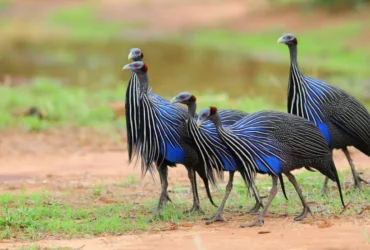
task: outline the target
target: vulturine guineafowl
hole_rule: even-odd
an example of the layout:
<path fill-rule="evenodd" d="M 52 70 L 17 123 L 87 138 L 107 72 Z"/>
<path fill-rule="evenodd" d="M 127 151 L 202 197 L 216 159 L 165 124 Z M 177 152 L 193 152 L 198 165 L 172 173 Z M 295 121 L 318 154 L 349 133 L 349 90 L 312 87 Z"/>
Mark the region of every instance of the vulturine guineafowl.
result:
<path fill-rule="evenodd" d="M 192 141 L 192 146 L 197 148 L 196 152 L 201 159 L 196 167 L 199 168 L 205 168 L 213 180 L 212 171 L 212 167 L 216 166 L 218 174 L 221 171 L 229 171 L 229 177 L 232 181 L 235 171 L 239 171 L 239 167 L 229 150 L 222 142 L 217 133 L 215 125 L 210 121 L 204 122 L 199 128 L 196 124 L 196 97 L 188 92 L 181 92 L 172 99 L 171 103 L 181 103 L 187 105 L 190 117 L 184 125 L 184 129 Z M 221 118 L 222 126 L 227 127 L 249 114 L 242 111 L 230 109 L 221 109 L 217 111 Z M 253 184 L 251 187 L 256 200 L 256 205 L 249 211 L 253 213 L 258 212 L 259 208 L 263 206 L 259 195 L 254 183 L 247 178 L 244 182 Z M 225 221 L 222 215 L 226 200 L 225 198 L 217 212 L 207 223 L 209 224 L 217 220 L 221 221 Z M 279 175 L 283 191 L 285 196 L 285 189 L 283 184 L 282 176 Z M 212 166 L 212 160 L 218 163 Z M 225 196 L 229 195 L 228 189 Z M 243 177 L 252 177 L 243 175 Z"/>
<path fill-rule="evenodd" d="M 252 175 L 255 173 L 268 174 L 272 176 L 272 186 L 269 197 L 264 207 L 257 220 L 253 223 L 248 225 L 244 224 L 241 227 L 250 226 L 262 225 L 264 221 L 264 216 L 270 204 L 277 192 L 278 174 L 285 174 L 288 178 L 295 188 L 301 200 L 303 207 L 303 212 L 294 220 L 301 220 L 305 218 L 310 209 L 302 194 L 294 176 L 291 172 L 296 169 L 304 167 L 311 167 L 316 169 L 336 183 L 338 187 L 342 204 L 344 205 L 339 178 L 332 158 L 332 154 L 324 137 L 316 126 L 304 118 L 286 113 L 274 111 L 262 111 L 250 114 L 226 128 L 222 127 L 221 119 L 216 107 L 210 107 L 201 110 L 198 115 L 198 125 L 210 119 L 215 124 L 217 132 L 223 142 L 232 154 L 238 165 L 242 166 L 239 170 L 245 180 L 253 181 Z M 233 179 L 231 177 L 227 186 L 227 193 L 231 192 Z M 226 194 L 223 202 L 226 202 L 227 196 Z"/>
<path fill-rule="evenodd" d="M 126 118 L 129 154 L 130 162 L 135 155 L 141 162 L 142 173 L 144 174 L 149 170 L 152 174 L 154 162 L 159 172 L 161 181 L 161 192 L 158 205 L 155 212 L 156 215 L 165 205 L 169 198 L 167 192 L 168 182 L 167 178 L 168 166 L 176 166 L 176 163 L 185 163 L 185 156 L 184 151 L 180 144 L 180 124 L 184 123 L 189 116 L 187 111 L 183 108 L 179 106 L 170 104 L 170 102 L 159 96 L 152 93 L 149 88 L 148 81 L 148 67 L 141 61 L 135 61 L 132 63 L 128 64 L 123 67 L 124 70 L 131 70 L 132 74 L 128 86 L 126 97 Z M 196 181 L 193 169 L 187 167 L 189 178 L 191 182 L 194 203 L 192 210 L 200 210 L 198 194 L 196 188 Z M 204 175 L 200 177 L 204 180 L 208 196 L 210 194 L 208 183 L 208 179 Z M 214 204 L 210 196 L 209 197 L 210 201 Z"/>
<path fill-rule="evenodd" d="M 328 143 L 331 150 L 336 149 L 342 149 L 351 167 L 355 185 L 361 190 L 361 182 L 369 183 L 361 178 L 357 172 L 351 158 L 347 146 L 353 146 L 370 157 L 370 116 L 366 108 L 355 98 L 344 91 L 336 87 L 314 78 L 305 75 L 299 70 L 297 59 L 297 47 L 298 43 L 297 38 L 290 34 L 285 34 L 278 39 L 278 43 L 283 43 L 288 46 L 290 53 L 290 71 L 288 87 L 288 112 L 295 115 L 303 117 L 314 123 L 321 131 Z M 326 192 L 328 178 L 326 178 L 323 188 L 323 193 Z"/>

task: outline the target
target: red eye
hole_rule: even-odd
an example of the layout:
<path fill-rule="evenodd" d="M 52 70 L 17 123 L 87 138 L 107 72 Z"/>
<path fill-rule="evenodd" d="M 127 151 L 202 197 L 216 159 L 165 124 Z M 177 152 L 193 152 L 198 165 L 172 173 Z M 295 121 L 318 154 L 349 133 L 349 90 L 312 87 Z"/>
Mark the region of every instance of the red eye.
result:
<path fill-rule="evenodd" d="M 287 36 L 286 39 L 291 40 L 293 38 L 291 36 Z"/>
<path fill-rule="evenodd" d="M 135 68 L 138 68 L 139 66 L 138 62 L 137 64 L 136 62 L 134 65 Z"/>
<path fill-rule="evenodd" d="M 138 55 L 140 54 L 140 51 L 135 51 L 135 54 Z"/>
<path fill-rule="evenodd" d="M 207 115 L 206 113 L 205 113 L 201 116 L 205 118 Z"/>
<path fill-rule="evenodd" d="M 185 96 L 183 95 L 179 97 L 182 99 L 185 99 Z"/>

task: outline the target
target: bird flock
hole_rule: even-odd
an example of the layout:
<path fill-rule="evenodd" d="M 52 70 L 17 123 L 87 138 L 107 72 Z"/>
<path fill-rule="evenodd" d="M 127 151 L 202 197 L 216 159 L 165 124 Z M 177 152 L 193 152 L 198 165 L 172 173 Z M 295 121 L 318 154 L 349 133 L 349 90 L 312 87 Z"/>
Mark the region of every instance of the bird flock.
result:
<path fill-rule="evenodd" d="M 355 186 L 361 191 L 361 183 L 365 181 L 356 170 L 347 147 L 353 146 L 370 157 L 370 116 L 366 108 L 357 100 L 343 90 L 317 79 L 304 75 L 299 69 L 297 57 L 298 40 L 293 34 L 284 34 L 277 41 L 288 46 L 290 55 L 290 70 L 288 84 L 287 113 L 270 110 L 265 110 L 253 113 L 230 109 L 221 109 L 211 106 L 196 112 L 196 97 L 188 92 L 181 92 L 170 101 L 152 92 L 148 77 L 148 66 L 143 62 L 144 54 L 138 47 L 130 49 L 128 57 L 132 62 L 124 66 L 122 70 L 131 70 L 131 76 L 125 93 L 127 137 L 129 161 L 141 166 L 143 176 L 149 171 L 154 178 L 155 170 L 160 174 L 161 190 L 158 203 L 153 215 L 158 215 L 170 199 L 167 189 L 168 185 L 168 168 L 181 164 L 186 167 L 191 185 L 194 205 L 187 212 L 202 212 L 199 199 L 196 174 L 202 179 L 210 202 L 217 207 L 212 198 L 209 186 L 217 183 L 217 178 L 222 178 L 225 171 L 230 174 L 224 197 L 215 214 L 206 222 L 224 221 L 223 212 L 227 200 L 233 186 L 234 172 L 240 172 L 242 179 L 255 198 L 255 204 L 249 212 L 254 213 L 261 211 L 255 222 L 240 225 L 243 227 L 264 225 L 264 217 L 277 192 L 279 182 L 286 199 L 283 175 L 292 183 L 302 203 L 303 209 L 294 219 L 298 221 L 303 220 L 311 211 L 294 176 L 291 172 L 296 169 L 305 168 L 310 171 L 318 171 L 325 176 L 322 192 L 326 193 L 329 178 L 337 185 L 343 207 L 345 207 L 340 181 L 333 159 L 332 149 L 340 149 L 344 152 L 352 171 Z M 267 201 L 263 203 L 255 183 L 256 174 L 268 174 L 272 179 L 272 185 Z M 177 103 L 184 104 L 185 108 Z"/>

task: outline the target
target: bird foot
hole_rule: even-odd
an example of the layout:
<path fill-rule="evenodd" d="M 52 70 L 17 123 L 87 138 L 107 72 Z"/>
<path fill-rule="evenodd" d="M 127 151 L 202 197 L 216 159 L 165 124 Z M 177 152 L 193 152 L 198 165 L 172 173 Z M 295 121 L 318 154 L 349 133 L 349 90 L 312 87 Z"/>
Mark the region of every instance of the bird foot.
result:
<path fill-rule="evenodd" d="M 154 221 L 163 219 L 163 216 L 159 213 L 154 213 L 154 215 L 152 215 L 152 216 L 145 219 L 146 222 L 149 223 L 154 222 Z"/>
<path fill-rule="evenodd" d="M 209 219 L 209 220 L 204 224 L 209 225 L 217 221 L 225 222 L 227 221 L 223 218 L 222 214 L 216 214 L 216 215 Z"/>
<path fill-rule="evenodd" d="M 168 201 L 172 203 L 172 201 L 169 196 L 167 192 L 166 199 L 166 201 Z"/>
<path fill-rule="evenodd" d="M 252 223 L 242 224 L 239 226 L 242 228 L 248 227 L 261 226 L 264 224 L 264 220 L 262 218 L 258 218 L 257 220 Z"/>
<path fill-rule="evenodd" d="M 165 208 L 168 201 L 172 203 L 172 202 L 169 196 L 167 195 L 169 194 L 161 194 L 161 196 L 160 196 L 158 204 L 154 212 L 154 216 L 158 216 L 163 209 Z"/>
<path fill-rule="evenodd" d="M 326 197 L 327 195 L 327 190 L 328 190 L 327 186 L 323 186 L 321 190 L 321 192 L 322 196 Z"/>
<path fill-rule="evenodd" d="M 249 213 L 251 214 L 255 214 L 258 213 L 259 209 L 264 206 L 260 203 L 258 201 L 250 211 L 249 209 Z"/>
<path fill-rule="evenodd" d="M 309 212 L 312 216 L 313 218 L 313 215 L 309 207 L 307 206 L 305 206 L 301 214 L 295 217 L 294 220 L 296 221 L 300 221 L 304 219 L 307 215 Z"/>
<path fill-rule="evenodd" d="M 358 177 L 359 182 L 364 182 L 365 184 L 369 184 L 369 181 L 368 181 L 364 179 L 359 176 Z"/>
<path fill-rule="evenodd" d="M 187 210 L 186 210 L 183 212 L 184 214 L 195 213 L 205 214 L 203 210 L 201 209 L 199 205 L 193 205 L 193 207 L 191 209 Z"/>

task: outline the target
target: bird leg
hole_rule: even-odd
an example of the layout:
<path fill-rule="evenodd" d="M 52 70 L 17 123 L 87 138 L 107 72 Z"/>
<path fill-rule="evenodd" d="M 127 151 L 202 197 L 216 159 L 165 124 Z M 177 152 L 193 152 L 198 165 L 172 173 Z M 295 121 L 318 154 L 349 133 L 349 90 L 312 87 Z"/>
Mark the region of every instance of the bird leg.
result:
<path fill-rule="evenodd" d="M 272 177 L 272 187 L 267 201 L 262 212 L 260 214 L 257 220 L 254 222 L 250 224 L 241 224 L 240 227 L 245 228 L 245 227 L 262 226 L 264 223 L 264 217 L 272 201 L 276 195 L 277 191 L 278 179 L 278 177 L 274 175 Z"/>
<path fill-rule="evenodd" d="M 226 187 L 226 191 L 222 202 L 219 207 L 216 213 L 210 220 L 206 222 L 207 225 L 211 224 L 216 221 L 221 221 L 225 222 L 226 221 L 223 217 L 222 215 L 226 202 L 231 191 L 233 186 L 233 180 L 234 174 L 235 172 L 230 171 L 229 174 L 229 178 L 228 183 Z"/>
<path fill-rule="evenodd" d="M 328 177 L 325 177 L 324 184 L 321 191 L 322 195 L 325 196 L 327 195 L 328 183 L 328 179 L 329 181 Z"/>
<path fill-rule="evenodd" d="M 344 153 L 350 165 L 352 172 L 354 180 L 354 184 L 357 186 L 360 191 L 362 190 L 361 181 L 367 184 L 368 184 L 368 182 L 361 178 L 356 170 L 352 160 L 350 156 L 350 154 L 347 148 L 343 148 L 342 150 Z"/>
<path fill-rule="evenodd" d="M 294 220 L 299 221 L 303 220 L 307 215 L 308 211 L 313 217 L 313 215 L 307 203 L 302 194 L 302 192 L 293 174 L 289 173 L 286 174 L 286 175 L 291 183 L 292 183 L 295 189 L 299 196 L 303 206 L 303 210 L 301 214 L 295 217 Z"/>
<path fill-rule="evenodd" d="M 259 209 L 262 208 L 263 208 L 263 203 L 261 202 L 260 201 L 258 197 L 256 196 L 258 195 L 254 195 L 255 197 L 256 202 L 252 209 L 248 211 L 250 212 L 249 213 L 253 214 L 258 213 Z"/>
<path fill-rule="evenodd" d="M 168 201 L 172 202 L 168 195 L 167 191 L 168 185 L 168 179 L 167 181 L 168 175 L 168 169 L 167 165 L 162 165 L 158 167 L 161 183 L 161 190 L 158 204 L 154 212 L 154 214 L 155 216 L 159 214 L 159 213 L 165 206 L 167 202 Z"/>
<path fill-rule="evenodd" d="M 257 213 L 262 206 L 263 209 L 263 204 L 261 198 L 258 193 L 257 189 L 254 183 L 254 181 L 251 181 L 250 183 L 251 189 L 253 192 L 253 194 L 255 198 L 256 202 L 254 206 L 249 212 L 250 213 Z"/>
<path fill-rule="evenodd" d="M 190 168 L 187 168 L 188 174 L 189 179 L 191 183 L 193 198 L 193 205 L 191 209 L 189 210 L 185 210 L 184 213 L 186 213 L 199 212 L 203 214 L 204 213 L 201 208 L 200 205 L 198 192 L 197 187 L 196 179 L 196 175 L 194 170 Z"/>

